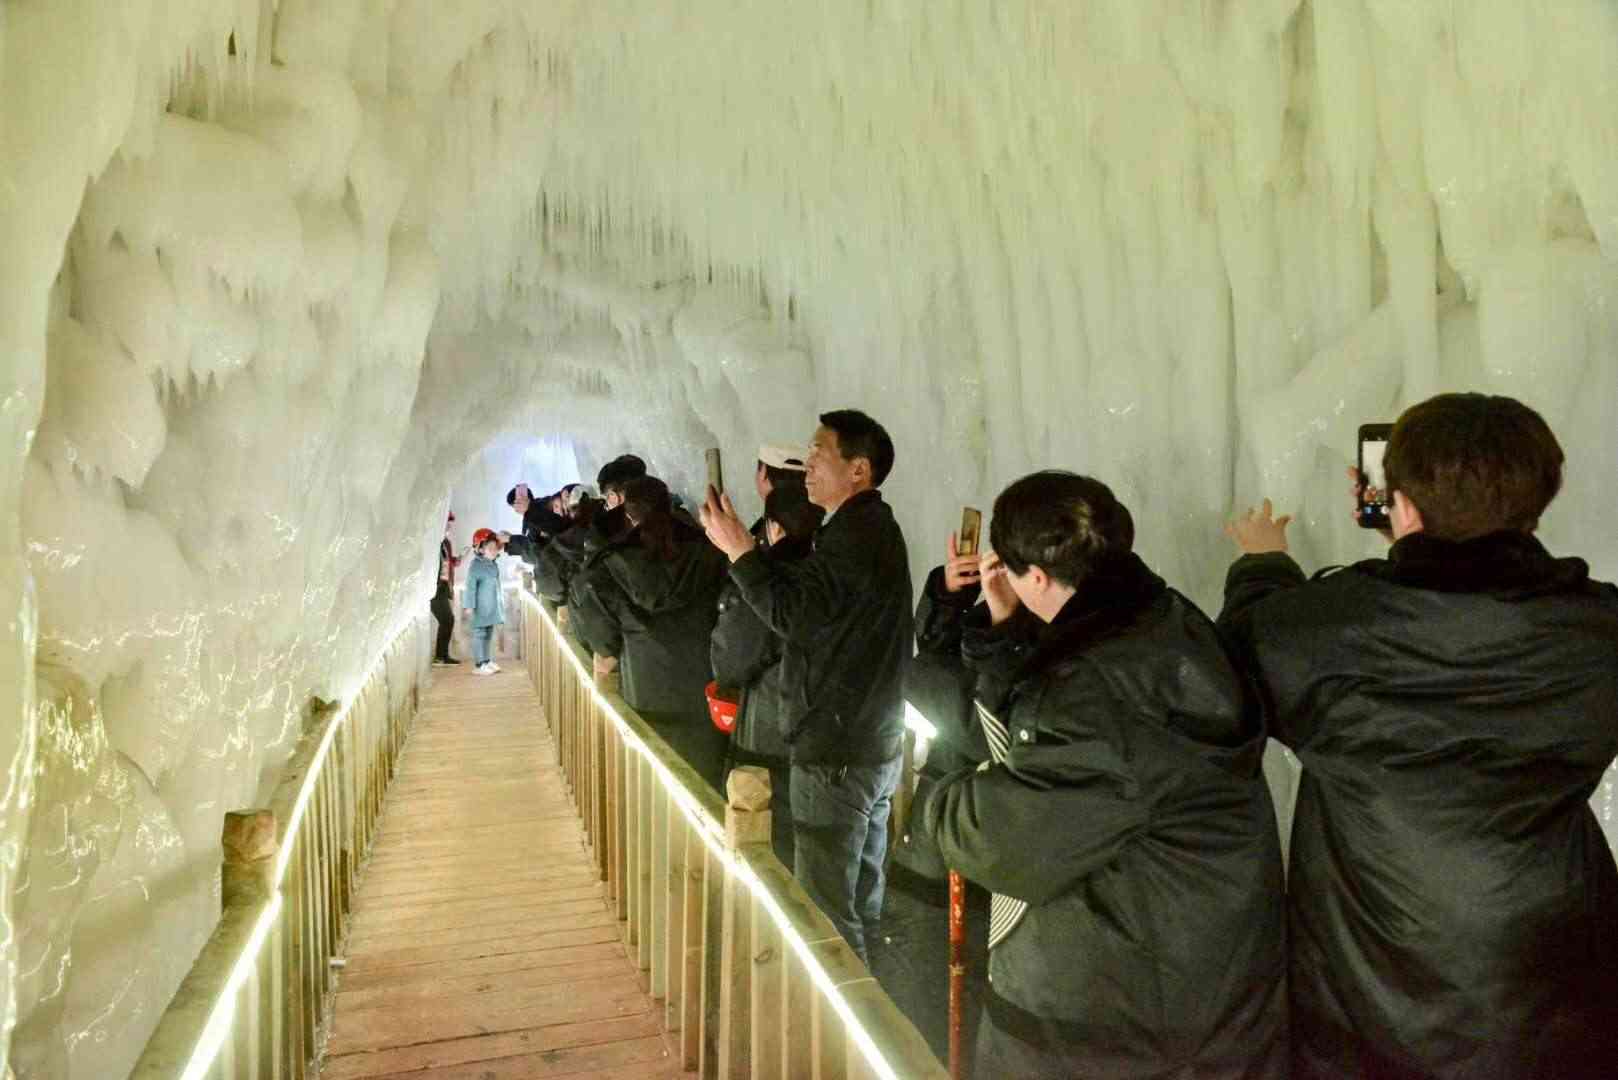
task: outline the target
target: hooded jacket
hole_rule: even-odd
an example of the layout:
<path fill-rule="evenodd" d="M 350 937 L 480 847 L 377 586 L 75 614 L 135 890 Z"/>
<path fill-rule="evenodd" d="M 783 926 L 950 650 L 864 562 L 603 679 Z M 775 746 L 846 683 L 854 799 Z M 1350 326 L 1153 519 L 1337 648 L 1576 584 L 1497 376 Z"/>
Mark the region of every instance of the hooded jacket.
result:
<path fill-rule="evenodd" d="M 754 762 L 785 765 L 791 754 L 783 732 L 784 703 L 782 699 L 781 670 L 783 643 L 765 624 L 743 598 L 739 586 L 728 580 L 720 594 L 717 620 L 710 642 L 711 667 L 720 685 L 745 691 L 731 745 Z M 776 562 L 793 562 L 804 558 L 813 550 L 811 541 L 787 539 L 769 547 L 762 556 Z"/>
<path fill-rule="evenodd" d="M 470 626 L 479 629 L 504 624 L 504 608 L 503 589 L 497 562 L 479 554 L 472 560 L 464 587 L 463 606 L 472 612 Z"/>
<path fill-rule="evenodd" d="M 781 667 L 781 720 L 794 765 L 871 765 L 889 762 L 900 756 L 903 732 L 902 671 L 913 650 L 911 618 L 912 593 L 905 542 L 896 520 L 878 491 L 868 490 L 849 498 L 816 533 L 814 553 L 798 562 L 770 561 L 762 551 L 749 552 L 731 566 L 730 574 L 744 598 L 767 627 L 784 640 Z"/>
<path fill-rule="evenodd" d="M 1265 738 L 1256 701 L 1224 650 L 1211 621 L 1130 554 L 1093 574 L 1050 626 L 1019 618 L 993 628 L 982 606 L 965 616 L 961 654 L 977 674 L 977 704 L 1005 725 L 1004 761 L 953 775 L 921 800 L 911 824 L 911 844 L 938 844 L 944 863 L 996 893 L 1027 905 L 990 953 L 990 1020 L 1051 1054 L 1051 1074 L 1188 1080 L 1285 1077 L 1286 1055 L 1282 866 L 1274 810 L 1260 768 Z"/>
<path fill-rule="evenodd" d="M 668 562 L 645 551 L 635 530 L 612 537 L 608 521 L 597 535 L 608 539 L 574 579 L 573 619 L 582 639 L 598 654 L 619 657 L 623 697 L 636 711 L 693 715 L 705 718 L 705 686 L 711 678 L 708 645 L 717 615 L 717 598 L 725 576 L 726 559 L 700 531 L 676 514 L 673 525 L 677 555 Z"/>
<path fill-rule="evenodd" d="M 1588 801 L 1618 751 L 1618 589 L 1591 581 L 1582 560 L 1553 558 L 1526 533 L 1498 533 L 1460 544 L 1414 534 L 1395 543 L 1389 555 L 1310 582 L 1284 553 L 1243 557 L 1230 569 L 1221 623 L 1264 685 L 1275 735 L 1294 749 L 1304 765 L 1292 830 L 1289 895 L 1296 1077 L 1618 1077 L 1618 1025 L 1610 979 L 1618 964 L 1618 870 Z"/>

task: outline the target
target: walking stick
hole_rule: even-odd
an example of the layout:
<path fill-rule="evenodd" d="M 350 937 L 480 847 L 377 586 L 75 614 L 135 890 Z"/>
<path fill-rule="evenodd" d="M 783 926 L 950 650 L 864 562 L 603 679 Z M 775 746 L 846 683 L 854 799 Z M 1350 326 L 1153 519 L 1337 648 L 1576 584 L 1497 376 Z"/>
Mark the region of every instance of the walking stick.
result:
<path fill-rule="evenodd" d="M 965 961 L 965 884 L 961 874 L 951 870 L 948 874 L 949 978 L 948 1009 L 949 1025 L 949 1070 L 953 1080 L 968 1080 L 962 1045 L 966 966 Z"/>

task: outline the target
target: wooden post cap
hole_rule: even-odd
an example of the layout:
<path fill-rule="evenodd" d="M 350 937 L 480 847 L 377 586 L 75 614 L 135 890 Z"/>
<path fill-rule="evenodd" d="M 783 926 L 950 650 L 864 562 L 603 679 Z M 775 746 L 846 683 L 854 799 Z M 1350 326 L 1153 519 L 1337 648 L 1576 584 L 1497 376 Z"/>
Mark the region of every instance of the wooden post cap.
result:
<path fill-rule="evenodd" d="M 727 782 L 726 834 L 731 846 L 750 843 L 768 843 L 771 833 L 771 785 L 768 770 L 755 766 L 744 766 L 731 770 Z"/>
<path fill-rule="evenodd" d="M 228 812 L 225 816 L 222 832 L 223 861 L 234 864 L 254 863 L 274 856 L 278 851 L 276 815 L 266 808 Z"/>

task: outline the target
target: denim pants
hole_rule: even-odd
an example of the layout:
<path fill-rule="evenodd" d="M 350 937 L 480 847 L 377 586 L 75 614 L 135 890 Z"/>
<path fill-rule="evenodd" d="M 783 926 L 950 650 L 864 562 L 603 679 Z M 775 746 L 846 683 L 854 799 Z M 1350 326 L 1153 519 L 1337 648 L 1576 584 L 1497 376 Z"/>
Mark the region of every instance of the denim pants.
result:
<path fill-rule="evenodd" d="M 884 866 L 892 801 L 902 770 L 902 758 L 878 765 L 825 766 L 796 764 L 791 768 L 790 795 L 795 842 L 794 876 L 863 961 L 867 959 L 867 933 L 874 933 L 882 911 L 884 892 Z"/>
<path fill-rule="evenodd" d="M 473 627 L 471 631 L 473 657 L 475 665 L 481 665 L 491 660 L 491 643 L 495 629 L 494 625 L 485 627 Z"/>

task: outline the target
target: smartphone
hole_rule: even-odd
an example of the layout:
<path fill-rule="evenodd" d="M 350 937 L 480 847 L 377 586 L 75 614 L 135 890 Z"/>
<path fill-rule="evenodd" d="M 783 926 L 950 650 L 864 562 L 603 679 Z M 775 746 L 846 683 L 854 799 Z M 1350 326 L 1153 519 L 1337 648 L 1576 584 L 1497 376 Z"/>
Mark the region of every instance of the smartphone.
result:
<path fill-rule="evenodd" d="M 1387 529 L 1391 527 L 1389 513 L 1391 502 L 1387 487 L 1384 459 L 1393 425 L 1386 423 L 1360 425 L 1358 447 L 1358 466 L 1360 481 L 1357 509 L 1357 519 L 1360 526 L 1369 529 Z"/>
<path fill-rule="evenodd" d="M 707 482 L 709 487 L 719 494 L 723 494 L 724 490 L 722 474 L 721 453 L 719 448 L 710 448 L 706 453 Z"/>
<path fill-rule="evenodd" d="M 979 555 L 979 548 L 982 516 L 979 510 L 967 506 L 963 511 L 961 527 L 957 538 L 956 555 Z"/>

